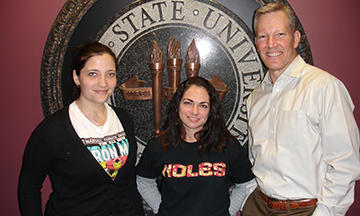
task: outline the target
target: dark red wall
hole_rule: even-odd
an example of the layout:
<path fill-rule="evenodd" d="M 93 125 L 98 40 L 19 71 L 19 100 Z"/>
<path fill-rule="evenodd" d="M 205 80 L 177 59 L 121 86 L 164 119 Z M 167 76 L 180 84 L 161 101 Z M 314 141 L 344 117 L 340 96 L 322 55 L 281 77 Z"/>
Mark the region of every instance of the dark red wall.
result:
<path fill-rule="evenodd" d="M 1 134 L 0 168 L 1 172 L 0 195 L 0 203 L 1 215 L 15 216 L 19 214 L 16 195 L 17 181 L 22 155 L 26 141 L 34 127 L 43 119 L 40 96 L 40 69 L 42 54 L 46 39 L 52 25 L 65 0 L 34 0 L 30 1 L 18 0 L 0 1 L 0 21 L 1 25 L 0 42 L 0 86 L 2 94 L 0 116 L 1 124 L 0 128 Z M 358 68 L 360 44 L 359 37 L 360 33 L 359 14 L 360 4 L 357 0 L 335 1 L 288 0 L 296 12 L 306 32 L 312 51 L 315 64 L 341 79 L 348 89 L 355 105 L 355 114 L 358 124 L 360 123 L 360 77 Z M 360 215 L 360 187 L 357 187 L 356 200 L 347 215 L 351 216 Z M 49 186 L 45 185 L 45 193 L 49 190 Z"/>
<path fill-rule="evenodd" d="M 0 194 L 0 203 L 1 215 L 8 216 L 15 216 L 20 215 L 17 205 L 17 184 L 22 155 L 24 150 L 25 144 L 31 132 L 34 128 L 43 118 L 40 96 L 40 68 L 43 50 L 47 36 L 55 19 L 65 0 L 0 0 L 0 7 L 0 86 L 2 94 L 0 110 L 0 129 L 1 133 L 0 168 L 1 173 Z"/>
<path fill-rule="evenodd" d="M 356 0 L 339 1 L 309 0 L 288 0 L 296 12 L 303 26 L 310 44 L 315 65 L 327 71 L 342 80 L 351 95 L 355 107 L 354 114 L 359 128 L 360 125 L 360 72 L 359 68 L 360 58 L 360 15 L 359 11 L 360 7 L 360 2 Z M 360 215 L 360 183 L 357 182 L 355 201 L 346 215 L 351 216 L 355 216 Z"/>

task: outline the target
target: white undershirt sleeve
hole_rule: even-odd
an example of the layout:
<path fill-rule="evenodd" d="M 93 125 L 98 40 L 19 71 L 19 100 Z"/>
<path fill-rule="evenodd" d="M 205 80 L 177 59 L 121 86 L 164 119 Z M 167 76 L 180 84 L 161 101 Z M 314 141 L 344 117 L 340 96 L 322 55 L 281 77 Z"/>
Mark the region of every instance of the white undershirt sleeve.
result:
<path fill-rule="evenodd" d="M 253 191 L 257 186 L 255 179 L 253 179 L 249 181 L 244 183 L 239 184 L 235 184 L 235 186 L 232 191 L 230 197 L 230 201 L 229 212 L 231 216 L 235 216 L 238 211 L 242 209 L 243 205 L 244 205 L 247 198 Z"/>
<path fill-rule="evenodd" d="M 155 214 L 159 213 L 158 212 L 161 201 L 161 195 L 157 187 L 156 179 L 142 177 L 138 175 L 136 177 L 138 191 L 146 202 L 152 209 Z"/>

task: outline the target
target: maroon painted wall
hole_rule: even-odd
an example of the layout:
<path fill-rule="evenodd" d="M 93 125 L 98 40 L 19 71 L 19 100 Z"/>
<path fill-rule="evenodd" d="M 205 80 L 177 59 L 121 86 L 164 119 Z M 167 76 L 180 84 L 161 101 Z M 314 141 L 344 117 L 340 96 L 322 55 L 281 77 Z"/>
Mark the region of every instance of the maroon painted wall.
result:
<path fill-rule="evenodd" d="M 1 173 L 0 180 L 0 203 L 1 215 L 15 216 L 19 214 L 16 195 L 17 181 L 22 155 L 26 141 L 34 127 L 43 119 L 40 95 L 40 68 L 43 49 L 49 32 L 53 23 L 65 0 L 50 1 L 46 0 L 34 0 L 30 1 L 18 0 L 0 0 L 0 21 L 1 25 L 0 42 L 0 86 L 2 94 L 0 113 L 1 124 L 0 128 L 1 134 L 0 169 Z M 360 15 L 358 11 L 360 4 L 357 0 L 348 0 L 343 3 L 338 1 L 288 0 L 295 10 L 306 32 L 312 51 L 315 64 L 341 79 L 348 89 L 355 105 L 355 114 L 358 124 L 360 123 L 360 77 L 358 67 L 360 44 L 359 36 L 360 32 Z M 360 215 L 360 183 L 356 195 L 356 200 L 347 215 L 351 216 Z M 49 190 L 49 186 L 45 185 L 45 193 Z"/>
<path fill-rule="evenodd" d="M 1 147 L 0 154 L 0 203 L 1 215 L 8 216 L 15 216 L 20 215 L 17 205 L 17 184 L 22 155 L 24 150 L 25 144 L 31 132 L 43 118 L 40 96 L 40 68 L 43 50 L 47 37 L 53 23 L 65 0 L 0 0 L 0 81 L 0 87 L 2 92 L 0 114 Z"/>

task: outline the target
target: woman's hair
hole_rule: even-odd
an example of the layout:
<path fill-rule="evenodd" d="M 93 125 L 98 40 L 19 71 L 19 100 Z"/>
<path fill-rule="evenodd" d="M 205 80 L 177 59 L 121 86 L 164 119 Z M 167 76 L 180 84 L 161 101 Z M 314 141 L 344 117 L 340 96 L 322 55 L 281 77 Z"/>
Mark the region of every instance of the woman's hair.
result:
<path fill-rule="evenodd" d="M 279 2 L 273 2 L 266 4 L 256 10 L 254 16 L 253 29 L 256 35 L 256 27 L 260 16 L 266 14 L 273 12 L 282 11 L 287 15 L 292 33 L 294 33 L 295 32 L 297 28 L 296 23 L 296 16 L 294 12 L 290 6 L 286 4 Z"/>
<path fill-rule="evenodd" d="M 92 41 L 77 46 L 72 49 L 72 68 L 71 73 L 72 73 L 74 69 L 76 71 L 76 75 L 79 76 L 80 74 L 81 69 L 83 68 L 86 63 L 91 57 L 105 54 L 109 54 L 113 59 L 116 67 L 117 69 L 117 60 L 115 55 L 112 50 L 108 47 L 96 41 Z M 75 83 L 73 86 L 73 100 L 75 100 L 79 97 L 80 93 L 80 89 L 75 86 Z"/>
<path fill-rule="evenodd" d="M 184 137 L 185 130 L 182 122 L 179 116 L 179 106 L 184 94 L 189 88 L 190 86 L 194 85 L 205 88 L 210 98 L 210 106 L 208 119 L 202 129 L 195 134 L 195 138 L 198 140 L 197 149 L 198 153 L 212 151 L 221 153 L 226 146 L 226 142 L 234 137 L 228 130 L 225 125 L 225 122 L 221 110 L 221 103 L 215 89 L 210 82 L 203 78 L 199 77 L 191 77 L 180 84 L 168 106 L 167 117 L 159 135 L 165 152 L 169 145 L 176 147 L 181 143 L 181 138 Z"/>

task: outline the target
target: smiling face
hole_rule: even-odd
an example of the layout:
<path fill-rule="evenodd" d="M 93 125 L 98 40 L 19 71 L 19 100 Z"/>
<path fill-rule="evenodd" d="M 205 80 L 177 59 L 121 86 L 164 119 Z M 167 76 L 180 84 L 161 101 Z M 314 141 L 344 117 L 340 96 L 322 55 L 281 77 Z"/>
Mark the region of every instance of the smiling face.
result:
<path fill-rule="evenodd" d="M 185 141 L 190 141 L 190 142 L 194 141 L 194 134 L 202 129 L 207 121 L 209 115 L 210 109 L 210 99 L 207 90 L 203 87 L 195 85 L 192 85 L 185 91 L 179 105 L 179 116 L 181 120 L 186 133 L 186 137 L 184 137 Z"/>
<path fill-rule="evenodd" d="M 73 72 L 73 79 L 76 85 L 80 86 L 80 96 L 78 99 L 82 104 L 86 105 L 90 105 L 101 104 L 105 103 L 110 96 L 113 92 L 116 86 L 116 66 L 113 58 L 108 54 L 103 54 L 101 55 L 95 55 L 88 59 L 84 66 L 80 71 L 79 77 L 78 75 L 77 77 L 75 69 Z"/>
<path fill-rule="evenodd" d="M 299 43 L 300 39 L 300 32 L 298 31 L 292 32 L 290 25 L 289 20 L 285 12 L 281 11 L 276 11 L 261 15 L 258 19 L 255 28 L 256 33 L 255 42 L 258 51 L 264 63 L 269 70 L 273 83 L 279 75 L 280 76 L 294 59 L 297 55 L 296 49 Z"/>

